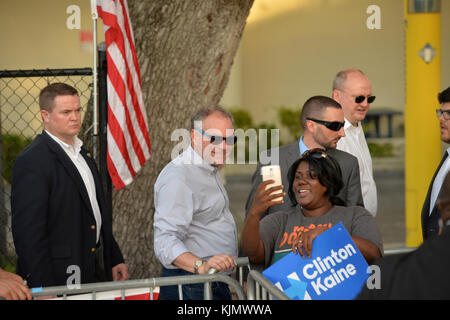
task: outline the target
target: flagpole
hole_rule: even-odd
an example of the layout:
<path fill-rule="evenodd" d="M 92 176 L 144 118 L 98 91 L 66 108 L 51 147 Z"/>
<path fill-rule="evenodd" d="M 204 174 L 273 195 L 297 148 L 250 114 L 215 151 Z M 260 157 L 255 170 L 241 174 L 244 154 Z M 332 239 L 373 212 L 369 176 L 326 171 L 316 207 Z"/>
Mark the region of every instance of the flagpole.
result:
<path fill-rule="evenodd" d="M 91 14 L 93 25 L 92 24 L 93 32 L 93 76 L 93 153 L 94 161 L 97 157 L 96 149 L 98 133 L 98 84 L 97 78 L 98 74 L 97 69 L 97 60 L 98 62 L 97 54 L 98 56 L 97 47 L 97 24 L 98 14 L 96 5 L 97 5 L 96 0 L 91 0 Z"/>

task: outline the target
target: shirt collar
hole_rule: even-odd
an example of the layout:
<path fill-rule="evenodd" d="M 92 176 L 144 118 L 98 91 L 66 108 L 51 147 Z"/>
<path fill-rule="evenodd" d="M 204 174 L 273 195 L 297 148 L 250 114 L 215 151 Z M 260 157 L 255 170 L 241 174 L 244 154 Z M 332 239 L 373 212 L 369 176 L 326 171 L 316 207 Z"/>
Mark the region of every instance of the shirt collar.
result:
<path fill-rule="evenodd" d="M 176 161 L 174 162 L 183 164 L 196 165 L 208 171 L 209 172 L 215 172 L 219 169 L 218 168 L 213 166 L 206 161 L 193 149 L 191 145 L 189 145 L 189 146 L 180 156 Z"/>
<path fill-rule="evenodd" d="M 344 125 L 344 129 L 345 131 L 351 129 L 358 129 L 361 125 L 359 121 L 357 124 L 357 126 L 353 126 L 351 122 L 345 118 L 344 119 L 345 124 Z"/>
<path fill-rule="evenodd" d="M 50 131 L 45 130 L 45 132 L 63 148 L 66 152 L 70 152 L 76 155 L 79 154 L 80 151 L 83 144 L 83 143 L 76 135 L 74 138 L 73 146 L 66 143 L 60 139 L 49 132 Z"/>
<path fill-rule="evenodd" d="M 308 150 L 310 149 L 304 144 L 303 139 L 304 136 L 302 135 L 299 140 L 299 145 L 300 155 L 301 155 Z"/>

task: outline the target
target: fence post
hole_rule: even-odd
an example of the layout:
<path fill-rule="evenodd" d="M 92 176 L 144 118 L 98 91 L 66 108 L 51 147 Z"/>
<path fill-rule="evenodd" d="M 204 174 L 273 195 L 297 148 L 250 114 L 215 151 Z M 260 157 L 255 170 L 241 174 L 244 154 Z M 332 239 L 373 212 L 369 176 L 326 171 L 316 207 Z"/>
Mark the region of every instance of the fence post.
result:
<path fill-rule="evenodd" d="M 204 300 L 213 300 L 212 286 L 212 282 L 205 282 L 204 285 Z M 218 271 L 213 268 L 211 268 L 208 272 L 208 274 L 213 274 L 218 273 L 216 272 Z"/>
<path fill-rule="evenodd" d="M 100 176 L 105 196 L 106 208 L 106 212 L 112 215 L 112 183 L 108 172 L 107 163 L 107 119 L 108 115 L 107 104 L 107 70 L 106 47 L 104 41 L 98 45 L 98 97 L 99 119 L 99 151 L 98 164 Z"/>
<path fill-rule="evenodd" d="M 6 258 L 7 254 L 7 238 L 8 216 L 6 208 L 5 197 L 6 197 L 3 179 L 3 163 L 2 159 L 3 151 L 3 141 L 2 134 L 0 131 L 0 263 L 2 263 L 3 258 Z M 1 127 L 1 111 L 0 113 L 0 129 Z"/>

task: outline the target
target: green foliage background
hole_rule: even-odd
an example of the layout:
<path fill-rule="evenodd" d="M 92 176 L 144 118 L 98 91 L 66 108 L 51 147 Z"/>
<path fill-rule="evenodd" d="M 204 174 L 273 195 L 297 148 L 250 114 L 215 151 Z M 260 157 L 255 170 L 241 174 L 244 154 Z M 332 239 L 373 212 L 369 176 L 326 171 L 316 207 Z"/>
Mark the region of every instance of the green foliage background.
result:
<path fill-rule="evenodd" d="M 12 169 L 15 161 L 18 155 L 27 145 L 31 143 L 32 138 L 25 138 L 21 136 L 14 134 L 10 134 L 6 135 L 1 135 L 0 138 L 2 145 L 1 153 L 2 161 L 2 176 L 6 181 L 11 182 Z"/>

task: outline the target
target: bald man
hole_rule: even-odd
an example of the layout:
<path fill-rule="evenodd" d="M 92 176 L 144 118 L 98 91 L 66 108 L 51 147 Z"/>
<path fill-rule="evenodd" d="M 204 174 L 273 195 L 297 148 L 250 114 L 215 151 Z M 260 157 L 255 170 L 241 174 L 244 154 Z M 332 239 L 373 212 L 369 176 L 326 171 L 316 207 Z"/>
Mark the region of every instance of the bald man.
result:
<path fill-rule="evenodd" d="M 369 80 L 362 71 L 354 69 L 349 69 L 338 72 L 333 82 L 333 99 L 340 103 L 344 112 L 345 124 L 344 126 L 345 136 L 341 138 L 337 144 L 337 149 L 348 152 L 357 158 L 358 160 L 362 193 L 365 208 L 374 216 L 377 214 L 377 191 L 375 182 L 373 176 L 372 160 L 365 137 L 361 123 L 365 118 L 371 103 L 376 99 L 372 94 L 372 88 Z"/>

